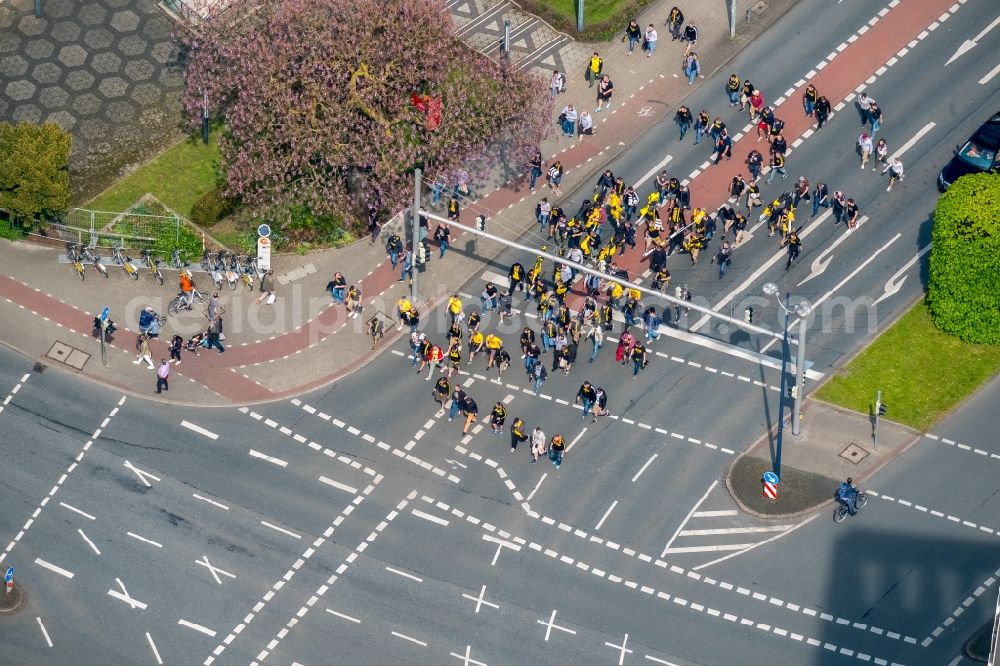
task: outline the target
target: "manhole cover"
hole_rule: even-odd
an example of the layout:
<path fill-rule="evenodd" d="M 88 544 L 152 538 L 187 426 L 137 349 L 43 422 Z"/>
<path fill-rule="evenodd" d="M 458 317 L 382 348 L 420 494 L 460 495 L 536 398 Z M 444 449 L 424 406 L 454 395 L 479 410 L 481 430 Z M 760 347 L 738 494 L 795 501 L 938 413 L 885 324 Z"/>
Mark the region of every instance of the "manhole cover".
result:
<path fill-rule="evenodd" d="M 869 452 L 854 442 L 850 443 L 839 455 L 849 461 L 855 464 L 859 463 L 862 460 L 869 455 Z"/>
<path fill-rule="evenodd" d="M 770 6 L 766 2 L 760 1 L 755 4 L 751 7 L 751 11 L 757 14 L 761 14 Z"/>
<path fill-rule="evenodd" d="M 70 366 L 78 370 L 82 370 L 84 366 L 89 359 L 91 355 L 78 349 L 61 342 L 55 341 L 46 356 L 54 359 Z"/>
<path fill-rule="evenodd" d="M 2 592 L 0 592 L 0 615 L 16 613 L 22 607 L 25 597 L 19 585 L 15 584 L 8 593 L 4 587 Z"/>

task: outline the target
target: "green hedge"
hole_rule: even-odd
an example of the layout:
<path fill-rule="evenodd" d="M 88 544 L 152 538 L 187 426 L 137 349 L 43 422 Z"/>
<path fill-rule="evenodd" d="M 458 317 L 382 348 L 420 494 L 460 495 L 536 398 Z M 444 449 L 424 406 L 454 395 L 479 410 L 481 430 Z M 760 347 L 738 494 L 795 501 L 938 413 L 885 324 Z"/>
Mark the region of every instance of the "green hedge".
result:
<path fill-rule="evenodd" d="M 960 177 L 940 198 L 935 211 L 929 274 L 928 305 L 935 324 L 938 328 L 967 342 L 996 345 L 1000 342 L 1000 233 L 1000 175 L 981 173 Z"/>

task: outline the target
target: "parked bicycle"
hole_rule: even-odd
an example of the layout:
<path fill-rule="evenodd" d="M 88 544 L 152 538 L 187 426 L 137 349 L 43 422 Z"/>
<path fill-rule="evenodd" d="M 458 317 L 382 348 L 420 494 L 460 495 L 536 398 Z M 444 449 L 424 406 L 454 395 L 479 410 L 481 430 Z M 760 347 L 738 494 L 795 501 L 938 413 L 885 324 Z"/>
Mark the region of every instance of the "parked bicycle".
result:
<path fill-rule="evenodd" d="M 172 255 L 170 263 L 171 267 L 179 269 L 188 267 L 190 264 L 182 254 L 181 249 L 175 249 L 172 251 Z"/>
<path fill-rule="evenodd" d="M 201 264 L 203 270 L 207 272 L 211 271 L 212 267 L 214 267 L 214 253 L 206 249 L 203 252 Z"/>
<path fill-rule="evenodd" d="M 90 247 L 83 247 L 83 258 L 91 263 L 95 268 L 103 277 L 108 278 L 109 274 L 106 267 L 102 263 L 102 258 L 92 253 Z"/>
<path fill-rule="evenodd" d="M 124 256 L 122 252 L 122 247 L 120 242 L 116 242 L 113 249 L 113 253 L 112 257 L 114 262 L 122 266 L 126 273 L 128 275 L 134 280 L 138 280 L 139 276 L 138 269 L 132 262 L 131 257 Z"/>
<path fill-rule="evenodd" d="M 245 285 L 248 291 L 252 291 L 254 286 L 255 265 L 252 262 L 250 257 L 238 258 L 239 273 L 241 282 Z M 239 262 L 241 258 L 243 262 Z"/>
<path fill-rule="evenodd" d="M 164 282 L 163 275 L 159 267 L 159 260 L 155 259 L 149 249 L 143 249 L 141 252 L 141 257 L 143 262 L 149 269 L 152 274 L 161 286 Z"/>
<path fill-rule="evenodd" d="M 79 250 L 80 245 L 71 242 L 66 245 L 67 252 L 67 256 L 79 276 L 82 282 L 85 278 L 85 267 Z"/>
<path fill-rule="evenodd" d="M 224 274 L 231 290 L 235 291 L 239 283 L 239 264 L 237 260 L 237 256 L 233 253 L 226 253 L 226 257 L 223 262 L 225 265 Z"/>

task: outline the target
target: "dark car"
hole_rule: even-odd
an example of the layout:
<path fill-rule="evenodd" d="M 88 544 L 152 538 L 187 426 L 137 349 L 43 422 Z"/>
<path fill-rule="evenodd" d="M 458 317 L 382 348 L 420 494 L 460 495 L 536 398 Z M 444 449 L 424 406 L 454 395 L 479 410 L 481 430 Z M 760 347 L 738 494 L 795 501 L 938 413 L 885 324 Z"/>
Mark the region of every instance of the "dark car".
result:
<path fill-rule="evenodd" d="M 972 173 L 987 172 L 1000 173 L 1000 161 L 997 156 L 1000 151 L 1000 113 L 997 113 L 981 126 L 963 146 L 957 147 L 953 158 L 941 171 L 938 178 L 938 189 L 943 192 L 961 176 Z"/>

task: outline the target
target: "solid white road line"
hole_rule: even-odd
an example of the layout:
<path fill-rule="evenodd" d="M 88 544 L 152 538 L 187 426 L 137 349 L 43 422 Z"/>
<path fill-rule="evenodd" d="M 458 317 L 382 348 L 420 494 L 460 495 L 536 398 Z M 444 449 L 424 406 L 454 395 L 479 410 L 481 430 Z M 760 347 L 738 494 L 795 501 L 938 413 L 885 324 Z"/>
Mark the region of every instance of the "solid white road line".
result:
<path fill-rule="evenodd" d="M 595 530 L 599 530 L 605 521 L 616 506 L 618 504 L 618 500 L 615 500 L 608 508 L 604 514 L 595 526 Z"/>
<path fill-rule="evenodd" d="M 361 623 L 361 620 L 345 614 L 335 611 L 331 609 L 327 608 L 326 612 L 346 620 L 359 624 Z"/>
<path fill-rule="evenodd" d="M 709 552 L 738 551 L 742 551 L 755 544 L 732 544 L 724 545 L 714 545 L 691 547 L 684 547 L 670 548 L 665 551 L 663 555 L 670 554 Z"/>
<path fill-rule="evenodd" d="M 632 484 L 636 482 L 636 481 L 648 467 L 659 455 L 654 453 L 631 479 Z"/>
<path fill-rule="evenodd" d="M 160 477 L 154 475 L 136 467 L 126 459 L 123 464 L 123 466 L 135 473 L 146 487 L 153 487 L 147 479 L 152 479 L 155 481 L 161 481 Z"/>
<path fill-rule="evenodd" d="M 421 511 L 417 509 L 412 509 L 411 511 L 413 515 L 423 519 L 443 526 L 449 526 L 449 521 L 427 513 Z"/>
<path fill-rule="evenodd" d="M 67 579 L 71 579 L 74 577 L 74 573 L 46 561 L 40 558 L 36 558 L 34 562 L 38 565 L 50 570 L 67 578 Z"/>
<path fill-rule="evenodd" d="M 97 555 L 101 555 L 101 552 L 96 546 L 90 538 L 89 539 L 82 529 L 78 529 L 78 533 L 93 550 Z"/>
<path fill-rule="evenodd" d="M 252 449 L 250 449 L 248 454 L 254 457 L 259 458 L 281 467 L 287 467 L 288 463 L 285 461 L 259 452 Z"/>
<path fill-rule="evenodd" d="M 130 596 L 120 578 L 115 579 L 122 591 L 120 593 L 116 590 L 109 590 L 108 595 L 118 599 L 128 604 L 133 609 L 145 610 L 148 607 L 146 603 L 138 601 Z"/>
<path fill-rule="evenodd" d="M 779 525 L 756 527 L 746 527 L 707 529 L 685 530 L 680 532 L 680 536 L 701 536 L 731 534 L 745 534 L 775 532 L 783 532 L 794 526 L 790 524 L 788 525 Z"/>
<path fill-rule="evenodd" d="M 915 144 L 928 132 L 935 127 L 936 123 L 930 122 L 923 127 L 912 137 L 895 151 L 889 158 L 890 162 L 894 158 L 900 157 Z"/>
<path fill-rule="evenodd" d="M 666 666 L 678 666 L 672 662 L 668 662 L 668 661 L 653 657 L 650 655 L 644 655 L 644 658 L 655 663 L 662 664 Z"/>
<path fill-rule="evenodd" d="M 214 638 L 217 632 L 201 625 L 193 623 L 183 619 L 178 619 L 178 625 L 187 627 L 194 630 L 209 636 Z"/>
<path fill-rule="evenodd" d="M 385 570 L 403 577 L 405 577 L 416 581 L 422 583 L 423 579 L 411 574 L 386 566 Z"/>
<path fill-rule="evenodd" d="M 572 448 L 582 437 L 587 430 L 585 426 L 582 431 L 574 438 L 566 448 L 566 452 L 569 452 Z"/>
<path fill-rule="evenodd" d="M 92 515 L 74 507 L 63 502 L 60 502 L 60 506 L 72 511 L 87 518 L 91 520 L 96 520 L 95 516 Z"/>
<path fill-rule="evenodd" d="M 156 547 L 160 548 L 164 547 L 159 543 L 151 540 L 131 532 L 127 532 L 127 535 L 137 540 L 145 542 L 150 544 Z"/>
<path fill-rule="evenodd" d="M 668 541 L 661 555 L 661 558 L 665 556 L 671 545 L 690 518 L 711 492 L 718 484 L 718 480 L 714 480 L 710 485 L 704 494 L 692 508 L 677 528 L 674 533 Z"/>
<path fill-rule="evenodd" d="M 202 427 L 184 420 L 183 419 L 180 425 L 213 440 L 217 440 L 219 435 Z"/>
<path fill-rule="evenodd" d="M 152 651 L 156 660 L 157 664 L 162 666 L 163 662 L 161 657 L 155 644 L 149 632 L 146 632 L 146 637 Z"/>
<path fill-rule="evenodd" d="M 36 616 L 36 620 L 40 628 L 48 647 L 53 647 L 53 644 L 47 631 L 40 617 Z"/>
<path fill-rule="evenodd" d="M 358 490 L 357 488 L 344 484 L 328 478 L 324 476 L 320 476 L 319 481 L 323 483 L 352 494 L 357 494 Z"/>
<path fill-rule="evenodd" d="M 262 520 L 261 524 L 274 530 L 280 532 L 297 539 L 301 539 L 301 536 L 295 533 L 272 524 L 268 522 Z"/>
<path fill-rule="evenodd" d="M 639 178 L 633 187 L 638 192 L 641 185 L 648 180 L 653 177 L 665 166 L 672 160 L 672 156 L 667 154 L 662 161 L 653 167 L 645 174 Z"/>
<path fill-rule="evenodd" d="M 224 510 L 229 510 L 229 507 L 225 505 L 195 493 L 193 496 L 195 498 L 204 501 Z"/>
<path fill-rule="evenodd" d="M 984 85 L 990 82 L 1000 71 L 1000 64 L 999 64 L 991 70 L 991 71 L 978 81 L 979 85 Z"/>
<path fill-rule="evenodd" d="M 738 515 L 738 511 L 734 510 L 719 510 L 715 511 L 699 511 L 692 514 L 692 517 L 698 518 L 705 517 L 725 517 Z"/>
<path fill-rule="evenodd" d="M 529 502 L 537 491 L 544 480 L 547 476 L 547 473 L 543 473 L 536 484 L 532 491 L 529 493 L 525 499 L 526 502 Z"/>
<path fill-rule="evenodd" d="M 700 565 L 693 568 L 694 572 L 701 569 L 737 556 L 743 553 L 783 537 L 793 532 L 814 519 L 820 515 L 817 513 L 791 528 L 770 538 L 748 546 L 745 550 L 727 555 L 712 561 Z"/>
<path fill-rule="evenodd" d="M 393 630 L 390 634 L 402 639 L 409 641 L 427 648 L 427 643 L 411 637 Z"/>

